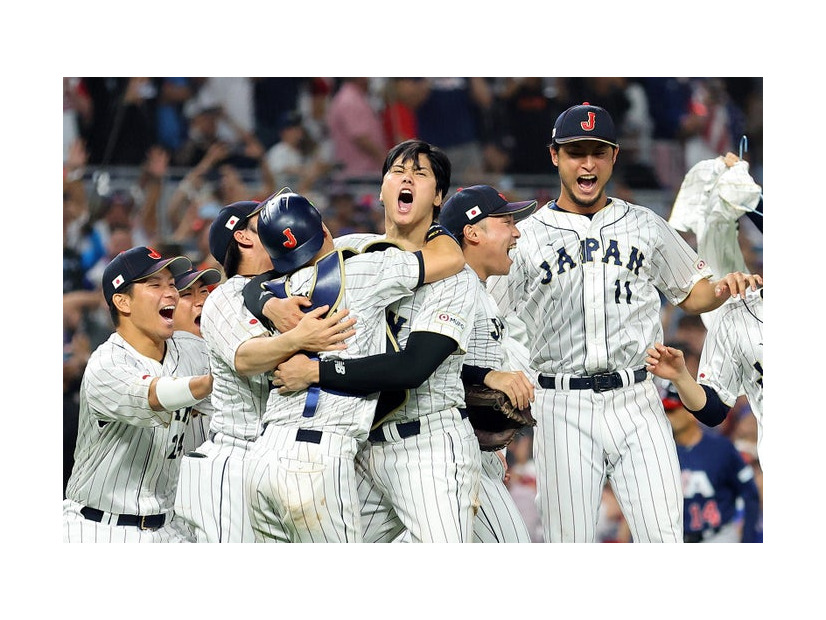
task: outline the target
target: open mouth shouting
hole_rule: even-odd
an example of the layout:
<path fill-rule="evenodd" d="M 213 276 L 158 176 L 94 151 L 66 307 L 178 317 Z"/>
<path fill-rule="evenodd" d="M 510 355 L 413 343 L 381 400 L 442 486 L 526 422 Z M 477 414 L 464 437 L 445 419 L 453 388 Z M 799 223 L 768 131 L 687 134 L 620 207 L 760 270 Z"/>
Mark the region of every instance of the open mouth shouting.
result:
<path fill-rule="evenodd" d="M 409 188 L 405 188 L 400 190 L 398 201 L 398 208 L 399 212 L 403 213 L 407 213 L 412 210 L 413 198 L 413 192 Z"/>
<path fill-rule="evenodd" d="M 159 313 L 166 323 L 172 324 L 173 320 L 173 314 L 175 309 L 175 305 L 167 305 L 162 308 Z"/>

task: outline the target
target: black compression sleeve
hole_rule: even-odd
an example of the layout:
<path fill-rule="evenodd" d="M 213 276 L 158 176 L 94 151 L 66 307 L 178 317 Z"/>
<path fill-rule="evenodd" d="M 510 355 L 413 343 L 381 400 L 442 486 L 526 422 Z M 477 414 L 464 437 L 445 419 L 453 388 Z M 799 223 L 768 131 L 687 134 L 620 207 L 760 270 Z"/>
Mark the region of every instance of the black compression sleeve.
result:
<path fill-rule="evenodd" d="M 478 385 L 484 385 L 484 378 L 494 369 L 469 365 L 463 365 L 462 372 L 461 374 L 463 382 Z"/>
<path fill-rule="evenodd" d="M 707 401 L 703 408 L 697 411 L 685 408 L 694 415 L 696 419 L 707 426 L 713 427 L 719 425 L 725 420 L 730 409 L 719 397 L 715 390 L 705 385 L 701 385 L 706 394 Z"/>
<path fill-rule="evenodd" d="M 448 356 L 456 350 L 458 344 L 450 337 L 430 332 L 412 332 L 408 339 L 404 350 L 353 359 L 320 361 L 319 366 L 319 385 L 323 388 L 327 388 L 358 393 L 370 393 L 384 390 L 405 389 L 413 389 L 422 384 Z"/>

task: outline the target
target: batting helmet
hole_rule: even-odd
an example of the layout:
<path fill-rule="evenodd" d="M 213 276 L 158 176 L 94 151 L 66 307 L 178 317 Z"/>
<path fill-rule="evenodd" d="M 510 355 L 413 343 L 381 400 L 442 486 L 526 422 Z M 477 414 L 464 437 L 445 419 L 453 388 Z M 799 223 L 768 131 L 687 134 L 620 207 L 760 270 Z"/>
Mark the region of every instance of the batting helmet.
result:
<path fill-rule="evenodd" d="M 260 212 L 258 224 L 258 234 L 262 244 L 267 251 L 276 270 L 282 273 L 290 273 L 303 266 L 318 253 L 323 243 L 324 235 L 321 215 L 314 205 L 305 197 L 294 193 L 281 193 L 270 197 L 264 203 L 264 207 Z"/>

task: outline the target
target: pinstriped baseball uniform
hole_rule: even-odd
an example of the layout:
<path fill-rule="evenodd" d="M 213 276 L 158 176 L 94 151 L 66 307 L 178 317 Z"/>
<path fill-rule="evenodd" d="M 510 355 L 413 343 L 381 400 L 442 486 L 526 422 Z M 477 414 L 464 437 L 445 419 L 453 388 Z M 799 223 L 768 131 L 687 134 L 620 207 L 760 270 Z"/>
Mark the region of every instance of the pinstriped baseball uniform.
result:
<path fill-rule="evenodd" d="M 311 418 L 304 415 L 308 390 L 285 395 L 272 390 L 263 419 L 265 431 L 252 448 L 245 467 L 245 480 L 251 520 L 258 542 L 363 542 L 354 460 L 358 446 L 366 441 L 375 414 L 378 392 L 367 397 L 357 397 L 321 390 L 317 406 Z M 346 350 L 318 354 L 321 359 L 349 359 L 384 353 L 386 338 L 385 308 L 388 304 L 411 294 L 419 282 L 419 259 L 412 253 L 391 248 L 384 251 L 351 256 L 344 261 L 343 295 L 339 307 L 349 309 L 351 317 L 356 318 L 358 327 Z M 310 296 L 315 279 L 315 268 L 304 268 L 291 275 L 288 281 L 291 294 Z"/>
<path fill-rule="evenodd" d="M 496 452 L 482 451 L 482 472 L 479 497 L 479 509 L 474 522 L 474 542 L 487 543 L 531 543 L 530 534 L 519 510 L 504 483 L 505 467 Z M 506 323 L 499 315 L 497 305 L 480 280 L 476 277 L 477 305 L 473 330 L 464 363 L 469 365 L 500 370 L 511 370 L 519 368 L 506 363 L 506 351 L 502 345 L 509 337 Z"/>
<path fill-rule="evenodd" d="M 606 206 L 591 217 L 560 211 L 553 202 L 518 224 L 521 236 L 505 288 L 488 279 L 488 285 L 503 312 L 515 312 L 525 323 L 532 370 L 541 374 L 533 408 L 538 422 L 534 444 L 538 497 L 545 539 L 550 542 L 594 542 L 602 487 L 608 476 L 636 542 L 682 540 L 682 497 L 674 439 L 656 388 L 644 370 L 647 346 L 662 339 L 660 292 L 673 305 L 683 301 L 695 283 L 712 275 L 707 266 L 668 223 L 649 209 L 612 198 Z M 604 390 L 574 389 L 579 378 L 607 372 L 617 373 L 621 386 Z"/>
<path fill-rule="evenodd" d="M 243 493 L 243 462 L 252 443 L 260 433 L 261 419 L 271 387 L 267 373 L 247 377 L 237 374 L 234 362 L 237 349 L 250 338 L 268 335 L 268 330 L 244 307 L 242 291 L 248 279 L 238 274 L 215 288 L 205 300 L 201 320 L 201 333 L 206 343 L 214 381 L 211 402 L 213 409 L 210 424 L 210 439 L 200 445 L 196 451 L 185 455 L 182 462 L 176 506 L 176 511 L 192 530 L 198 542 L 255 542 Z"/>
<path fill-rule="evenodd" d="M 763 287 L 757 291 L 748 291 L 745 299 L 731 299 L 718 309 L 715 321 L 709 329 L 705 339 L 698 371 L 698 383 L 707 385 L 716 391 L 721 400 L 731 408 L 739 395 L 745 394 L 758 424 L 758 451 L 763 432 L 762 426 L 763 406 Z"/>
<path fill-rule="evenodd" d="M 211 403 L 211 398 L 206 398 L 193 407 L 191 418 L 184 437 L 183 446 L 183 454 L 186 454 L 194 450 L 204 442 L 208 437 L 210 419 L 213 409 Z M 193 345 L 200 353 L 203 360 L 204 367 L 209 368 L 209 360 L 206 345 L 203 339 L 190 332 L 181 330 L 175 333 L 181 338 L 193 341 Z"/>
<path fill-rule="evenodd" d="M 392 542 L 406 527 L 412 542 L 471 542 L 474 516 L 477 507 L 481 462 L 479 445 L 469 421 L 461 416 L 459 408 L 464 406 L 464 390 L 460 375 L 464 355 L 470 336 L 476 301 L 474 282 L 476 276 L 467 265 L 461 273 L 421 287 L 412 295 L 388 307 L 388 322 L 401 349 L 412 331 L 425 331 L 443 334 L 457 341 L 458 347 L 421 386 L 412 390 L 405 405 L 389 416 L 377 431 L 384 440 L 371 441 L 360 450 L 356 462 L 365 542 Z M 407 434 L 411 422 L 418 432 Z"/>
<path fill-rule="evenodd" d="M 177 332 L 166 342 L 166 352 L 161 363 L 139 353 L 115 331 L 90 357 L 80 388 L 79 432 L 74 457 L 75 463 L 67 487 L 63 510 L 64 520 L 64 542 L 187 542 L 173 512 L 183 441 L 190 419 L 190 408 L 173 411 L 152 411 L 148 400 L 149 386 L 153 378 L 164 376 L 189 376 L 206 374 L 210 371 L 194 342 Z M 117 519 L 111 515 L 153 515 L 166 514 L 164 526 L 155 531 L 114 525 Z M 87 519 L 80 512 L 85 507 L 104 512 L 99 522 Z"/>

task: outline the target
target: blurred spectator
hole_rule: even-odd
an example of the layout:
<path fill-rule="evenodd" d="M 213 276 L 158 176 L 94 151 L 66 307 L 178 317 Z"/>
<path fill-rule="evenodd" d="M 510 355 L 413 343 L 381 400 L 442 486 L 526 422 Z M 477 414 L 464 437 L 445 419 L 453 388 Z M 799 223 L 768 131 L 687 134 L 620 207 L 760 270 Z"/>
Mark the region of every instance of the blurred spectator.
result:
<path fill-rule="evenodd" d="M 221 110 L 216 130 L 217 139 L 229 145 L 232 154 L 239 156 L 235 164 L 242 167 L 254 167 L 257 163 L 254 157 L 245 152 L 251 135 L 255 133 L 255 110 L 252 79 L 245 77 L 207 77 L 194 99 L 205 108 L 217 108 Z M 241 155 L 249 157 L 253 161 L 245 162 Z"/>
<path fill-rule="evenodd" d="M 159 93 L 157 103 L 157 128 L 159 144 L 172 154 L 177 153 L 182 147 L 188 136 L 189 130 L 187 117 L 184 111 L 185 105 L 196 93 L 203 78 L 177 77 L 164 77 L 159 79 Z"/>
<path fill-rule="evenodd" d="M 340 167 L 335 176 L 344 181 L 362 179 L 375 179 L 379 177 L 386 153 L 386 141 L 380 115 L 372 106 L 369 94 L 370 78 L 362 77 L 345 78 L 331 99 L 327 117 L 336 165 Z"/>
<path fill-rule="evenodd" d="M 685 165 L 683 149 L 680 140 L 682 119 L 688 109 L 692 95 L 692 86 L 688 77 L 647 77 L 639 78 L 647 94 L 653 126 L 652 139 L 652 155 L 656 174 L 661 187 L 674 191 L 678 190 L 688 169 Z"/>
<path fill-rule="evenodd" d="M 156 110 L 158 87 L 151 77 L 83 77 L 83 86 L 90 97 L 91 111 L 88 123 L 83 126 L 82 134 L 85 139 L 89 153 L 89 163 L 93 165 L 127 165 L 138 166 L 142 164 L 150 147 L 156 143 Z"/>
<path fill-rule="evenodd" d="M 278 187 L 288 186 L 294 191 L 302 195 L 307 195 L 313 191 L 318 180 L 328 173 L 328 165 L 316 152 L 313 145 L 309 143 L 304 127 L 302 117 L 297 111 L 287 111 L 282 116 L 279 129 L 279 141 L 266 152 L 266 163 Z"/>
<path fill-rule="evenodd" d="M 419 88 L 423 90 L 418 96 L 423 101 L 416 109 L 419 138 L 443 149 L 449 157 L 452 165 L 452 174 L 456 184 L 467 186 L 485 181 L 482 179 L 484 168 L 483 141 L 481 134 L 482 115 L 493 105 L 493 94 L 487 79 L 480 77 L 437 77 L 418 79 Z"/>
<path fill-rule="evenodd" d="M 683 485 L 684 505 L 684 542 L 724 543 L 729 542 L 759 542 L 756 537 L 760 508 L 760 500 L 753 469 L 745 463 L 741 455 L 729 438 L 708 431 L 683 405 L 676 390 L 672 387 L 665 390 L 663 397 L 663 404 L 675 438 Z M 742 504 L 742 514 L 737 505 Z"/>
<path fill-rule="evenodd" d="M 334 151 L 327 121 L 327 114 L 333 91 L 334 83 L 334 78 L 314 77 L 309 80 L 299 96 L 298 110 L 302 117 L 302 122 L 309 142 L 315 157 L 324 162 L 328 169 L 332 169 L 335 159 Z"/>
<path fill-rule="evenodd" d="M 382 118 L 388 150 L 397 144 L 409 139 L 418 138 L 418 128 L 416 116 L 416 110 L 424 99 L 425 93 L 416 80 L 404 77 L 392 77 L 387 79 L 384 88 L 384 95 L 385 103 L 382 113 Z"/>
<path fill-rule="evenodd" d="M 550 78 L 526 77 L 524 78 L 508 78 L 505 89 L 501 95 L 506 117 L 508 132 L 507 143 L 509 162 L 507 170 L 512 174 L 521 175 L 548 175 L 553 167 L 548 149 L 555 120 L 568 106 L 564 78 L 556 78 L 554 83 Z"/>
<path fill-rule="evenodd" d="M 699 355 L 702 350 L 707 333 L 707 329 L 700 315 L 683 313 L 679 317 L 676 323 L 676 328 L 673 335 L 673 340 L 677 341 L 676 344 L 669 345 L 684 351 L 687 366 L 695 380 L 697 376 L 697 367 L 699 363 Z"/>
<path fill-rule="evenodd" d="M 308 88 L 311 78 L 301 77 L 256 77 L 252 78 L 255 133 L 265 150 L 270 150 L 280 139 L 280 126 L 285 113 L 298 109 L 300 96 L 304 90 Z"/>
<path fill-rule="evenodd" d="M 733 135 L 734 117 L 740 114 L 730 102 L 724 81 L 719 78 L 695 78 L 692 82 L 692 91 L 690 103 L 681 121 L 680 134 L 684 142 L 684 164 L 686 172 L 701 161 L 715 158 L 736 150 Z"/>
<path fill-rule="evenodd" d="M 365 199 L 359 200 L 354 192 L 344 184 L 335 184 L 330 191 L 329 203 L 323 210 L 324 222 L 330 230 L 333 237 L 354 233 L 378 233 L 384 231 L 377 228 L 377 222 L 373 215 L 372 205 Z M 383 226 L 383 209 L 382 211 L 382 228 Z"/>
<path fill-rule="evenodd" d="M 73 144 L 81 138 L 81 127 L 90 122 L 92 112 L 90 99 L 81 78 L 77 77 L 63 77 L 63 159 L 64 163 L 69 157 L 69 152 Z"/>

